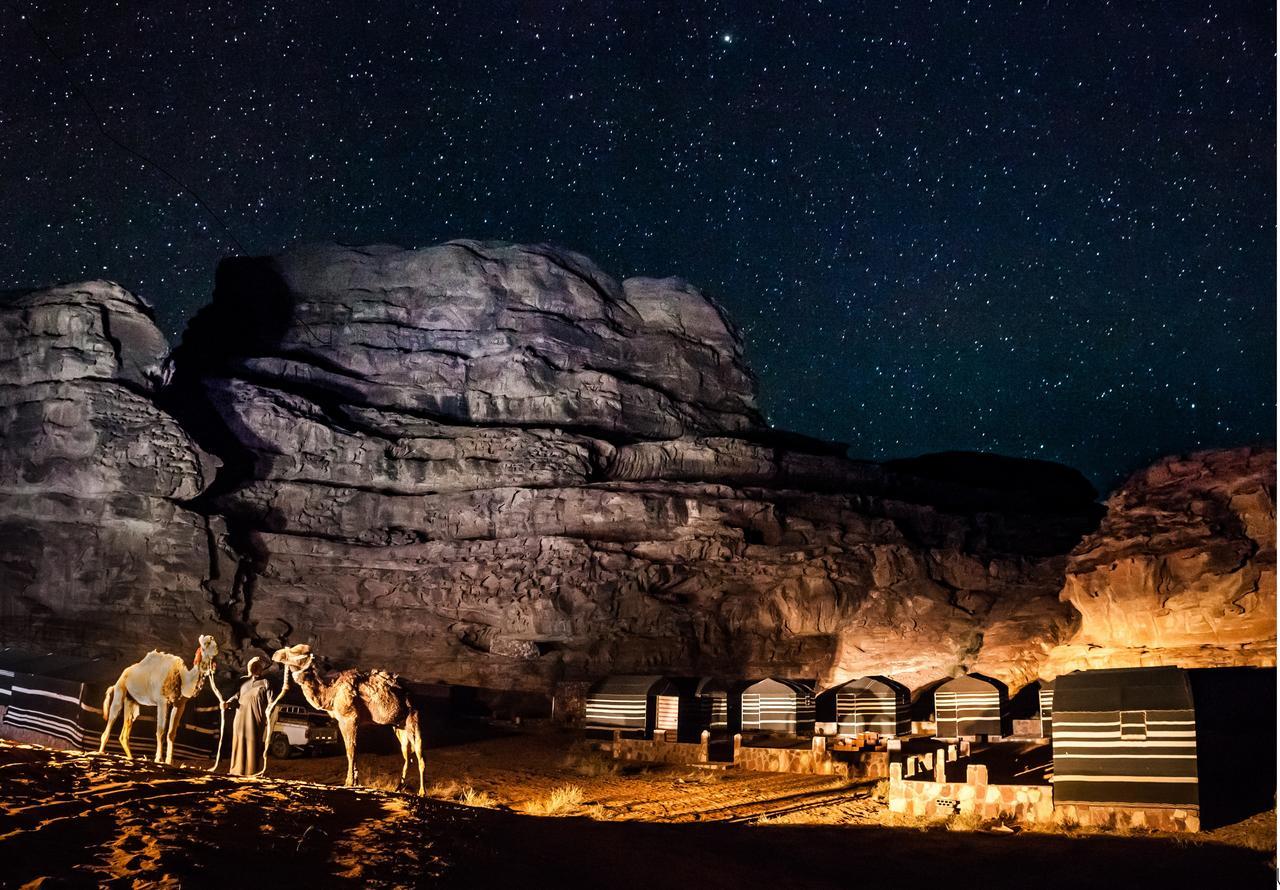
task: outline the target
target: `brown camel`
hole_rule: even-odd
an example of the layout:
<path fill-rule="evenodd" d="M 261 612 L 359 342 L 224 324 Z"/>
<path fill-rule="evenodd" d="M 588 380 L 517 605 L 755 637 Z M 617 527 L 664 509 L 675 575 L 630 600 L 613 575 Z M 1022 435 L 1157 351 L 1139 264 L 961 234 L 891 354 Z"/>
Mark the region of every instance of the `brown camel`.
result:
<path fill-rule="evenodd" d="M 419 775 L 419 795 L 425 795 L 425 765 L 423 759 L 419 712 L 399 677 L 380 669 L 365 671 L 350 669 L 329 677 L 321 676 L 309 645 L 300 644 L 275 651 L 271 659 L 286 666 L 312 706 L 327 713 L 337 721 L 345 744 L 348 767 L 345 785 L 352 786 L 358 781 L 355 763 L 357 726 L 364 724 L 391 725 L 400 744 L 403 762 L 399 791 L 406 785 L 411 750 L 416 758 Z"/>
<path fill-rule="evenodd" d="M 196 696 L 215 667 L 218 648 L 213 636 L 200 635 L 192 666 L 188 670 L 178 656 L 153 650 L 139 662 L 127 667 L 113 686 L 108 688 L 104 697 L 103 712 L 106 725 L 102 734 L 98 753 L 104 753 L 114 722 L 123 714 L 123 722 L 119 740 L 126 757 L 132 758 L 129 741 L 133 723 L 143 706 L 157 707 L 155 762 L 172 763 L 174 740 L 181 722 L 187 701 Z"/>

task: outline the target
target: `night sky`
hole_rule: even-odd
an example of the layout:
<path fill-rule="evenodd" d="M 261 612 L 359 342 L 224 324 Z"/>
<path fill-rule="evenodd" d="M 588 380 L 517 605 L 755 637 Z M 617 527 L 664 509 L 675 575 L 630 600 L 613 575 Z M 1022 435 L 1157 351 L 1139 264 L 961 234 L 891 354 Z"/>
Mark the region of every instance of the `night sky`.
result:
<path fill-rule="evenodd" d="M 11 3 L 0 12 L 0 288 L 108 276 L 150 299 L 172 341 L 210 292 L 214 265 L 225 253 L 271 253 L 298 239 L 422 246 L 457 237 L 557 243 L 594 257 L 611 275 L 680 274 L 718 298 L 743 329 L 772 424 L 850 443 L 853 457 L 891 458 L 944 449 L 977 449 L 1063 461 L 1084 470 L 1101 489 L 1162 453 L 1275 439 L 1275 22 L 1267 3 L 807 3 L 197 2 Z M 103 136 L 63 72 L 94 102 L 108 131 L 184 180 L 226 221 L 230 236 L 186 193 Z M 39 42 L 32 25 L 65 60 L 65 70 Z"/>

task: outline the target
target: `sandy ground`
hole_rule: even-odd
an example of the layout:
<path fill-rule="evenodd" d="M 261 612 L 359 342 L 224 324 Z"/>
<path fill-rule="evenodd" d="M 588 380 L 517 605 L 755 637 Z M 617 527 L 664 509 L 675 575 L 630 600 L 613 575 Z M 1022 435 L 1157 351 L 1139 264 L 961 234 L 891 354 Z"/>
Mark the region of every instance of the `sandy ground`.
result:
<path fill-rule="evenodd" d="M 487 738 L 429 751 L 428 782 L 437 798 L 459 798 L 468 788 L 479 807 L 389 793 L 399 776 L 399 754 L 364 755 L 361 790 L 329 787 L 343 778 L 343 757 L 311 757 L 272 762 L 273 779 L 248 780 L 209 775 L 194 765 L 169 767 L 0 743 L 0 886 L 305 886 L 412 886 L 791 887 L 845 887 L 885 873 L 932 885 L 947 873 L 991 887 L 1135 886 L 1240 888 L 1270 886 L 1274 876 L 1274 812 L 1194 838 L 962 832 L 939 827 L 888 827 L 871 785 L 848 786 L 824 777 L 716 772 L 688 768 L 618 769 L 564 733 Z M 545 805 L 553 791 L 567 784 L 581 790 L 558 818 L 522 815 Z"/>

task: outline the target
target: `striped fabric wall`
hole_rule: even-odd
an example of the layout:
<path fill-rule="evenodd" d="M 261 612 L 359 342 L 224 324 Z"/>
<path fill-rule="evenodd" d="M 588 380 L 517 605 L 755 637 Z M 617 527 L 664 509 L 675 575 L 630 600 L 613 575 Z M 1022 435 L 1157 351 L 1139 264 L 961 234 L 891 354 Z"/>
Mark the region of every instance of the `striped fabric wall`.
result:
<path fill-rule="evenodd" d="M 779 683 L 771 681 L 763 681 L 742 694 L 742 729 L 794 734 L 812 731 L 815 718 L 815 705 L 813 696 L 808 690 L 798 684 L 786 687 Z M 758 686 L 762 691 L 751 692 Z"/>
<path fill-rule="evenodd" d="M 1059 711 L 1053 715 L 1054 797 L 1060 803 L 1198 806 L 1198 781 L 1195 713 L 1191 710 L 1152 710 L 1148 711 Z"/>
<path fill-rule="evenodd" d="M 935 695 L 935 708 L 938 736 L 945 738 L 986 735 L 1002 736 L 1002 703 L 999 691 L 993 687 L 988 691 L 947 691 L 945 685 Z"/>
<path fill-rule="evenodd" d="M 864 689 L 846 692 L 838 692 L 836 698 L 837 732 L 848 734 L 871 732 L 889 736 L 910 734 L 910 713 L 892 690 L 880 691 Z"/>
<path fill-rule="evenodd" d="M 707 727 L 714 730 L 723 730 L 728 728 L 728 697 L 726 693 L 715 692 L 702 695 L 700 699 L 703 710 L 703 718 Z"/>
<path fill-rule="evenodd" d="M 656 699 L 656 715 L 655 728 L 673 733 L 679 729 L 680 703 L 678 696 L 660 695 Z"/>
<path fill-rule="evenodd" d="M 649 698 L 644 692 L 630 693 L 591 693 L 586 702 L 586 728 L 603 729 L 643 730 L 647 729 L 648 706 Z"/>
<path fill-rule="evenodd" d="M 1042 737 L 1052 738 L 1053 718 L 1053 687 L 1042 687 L 1039 691 L 1039 701 Z"/>
<path fill-rule="evenodd" d="M 96 685 L 20 673 L 15 673 L 11 683 L 11 692 L 3 724 L 48 735 L 80 750 L 96 750 L 105 724 L 101 711 L 101 703 L 105 689 Z M 210 757 L 217 742 L 217 729 L 198 724 L 192 720 L 196 709 L 189 703 L 184 715 L 183 725 L 175 739 L 174 754 L 190 758 Z M 155 751 L 155 708 L 144 708 L 134 724 L 130 739 L 135 756 L 153 756 Z M 107 750 L 122 753 L 117 740 L 123 719 L 117 721 Z"/>
<path fill-rule="evenodd" d="M 0 706 L 7 706 L 10 700 L 12 683 L 14 672 L 9 670 L 0 669 Z"/>

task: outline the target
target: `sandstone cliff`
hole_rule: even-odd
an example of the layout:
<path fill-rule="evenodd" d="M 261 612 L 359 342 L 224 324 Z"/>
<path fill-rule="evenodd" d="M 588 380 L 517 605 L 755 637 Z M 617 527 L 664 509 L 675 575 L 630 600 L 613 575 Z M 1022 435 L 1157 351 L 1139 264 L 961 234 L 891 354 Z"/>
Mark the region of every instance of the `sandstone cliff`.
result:
<path fill-rule="evenodd" d="M 1118 580 L 1105 622 L 1062 592 L 1070 554 L 1100 519 L 1093 489 L 1074 470 L 1038 462 L 953 453 L 882 465 L 846 459 L 843 447 L 769 429 L 762 419 L 738 334 L 713 302 L 679 279 L 612 279 L 583 257 L 559 250 L 464 241 L 422 250 L 320 246 L 222 263 L 211 304 L 196 316 L 171 358 L 142 301 L 105 281 L 6 296 L 0 307 L 0 640 L 132 655 L 158 644 L 179 652 L 196 633 L 216 627 L 222 646 L 240 654 L 306 640 L 337 663 L 379 664 L 415 678 L 536 691 L 618 670 L 807 675 L 824 682 L 883 672 L 915 687 L 970 669 L 1019 687 L 1088 644 L 1115 650 L 1151 645 L 1117 633 L 1114 613 L 1152 609 L 1148 597 L 1129 598 Z M 1274 601 L 1274 550 L 1261 547 L 1267 528 L 1246 523 L 1251 551 L 1225 515 L 1176 502 L 1210 496 L 1150 479 L 1168 513 L 1191 510 L 1178 545 L 1188 556 L 1164 574 L 1181 584 L 1198 552 L 1214 578 L 1234 577 L 1213 640 L 1197 638 L 1231 661 L 1267 650 L 1239 644 L 1266 637 L 1265 597 Z M 1254 514 L 1266 467 L 1228 497 L 1235 515 Z M 1072 579 L 1086 578 L 1087 553 L 1116 526 L 1117 499 L 1106 526 L 1074 552 Z"/>
<path fill-rule="evenodd" d="M 195 638 L 196 628 L 214 620 L 209 593 L 220 583 L 222 522 L 187 509 L 185 503 L 202 491 L 216 464 L 154 400 L 168 347 L 144 302 L 111 282 L 92 281 L 39 291 L 0 294 L 0 631 L 6 643 L 36 643 L 108 653 L 135 652 L 157 644 L 183 651 Z"/>
<path fill-rule="evenodd" d="M 586 678 L 617 670 L 703 670 L 745 675 L 779 671 L 831 680 L 874 670 L 920 684 L 968 667 L 987 670 L 1017 685 L 1033 677 L 1046 652 L 1072 630 L 1072 611 L 1057 599 L 1066 554 L 1093 521 L 1092 490 L 1073 470 L 1002 460 L 1028 474 L 1021 487 L 992 488 L 963 481 L 965 467 L 885 467 L 846 460 L 841 447 L 772 432 L 761 421 L 740 340 L 717 306 L 677 279 L 614 281 L 583 257 L 547 248 L 455 242 L 429 249 L 309 247 L 275 257 L 227 261 L 220 269 L 213 302 L 192 322 L 178 355 L 174 405 L 227 464 L 204 504 L 234 527 L 245 561 L 227 610 L 240 613 L 250 643 L 306 638 L 338 660 L 374 659 L 416 677 L 541 689 L 560 678 Z"/>
<path fill-rule="evenodd" d="M 1240 448 L 1165 458 L 1137 473 L 1109 498 L 1101 528 L 1084 540 L 1070 558 L 1062 598 L 1081 615 L 1080 629 L 1067 644 L 1054 650 L 1044 672 L 1049 676 L 1076 669 L 1173 664 L 1194 667 L 1276 664 L 1275 449 Z"/>

